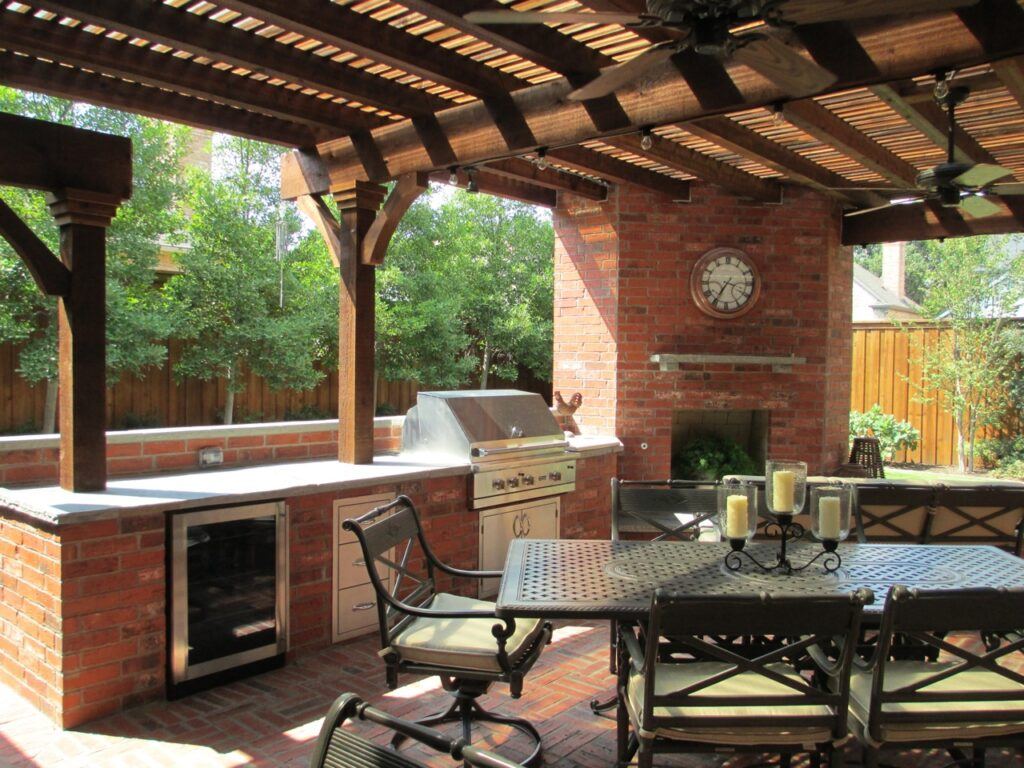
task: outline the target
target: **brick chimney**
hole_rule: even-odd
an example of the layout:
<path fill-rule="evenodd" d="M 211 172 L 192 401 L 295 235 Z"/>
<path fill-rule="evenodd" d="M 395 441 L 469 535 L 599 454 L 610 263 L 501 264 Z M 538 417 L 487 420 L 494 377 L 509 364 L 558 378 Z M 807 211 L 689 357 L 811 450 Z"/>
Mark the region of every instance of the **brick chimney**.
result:
<path fill-rule="evenodd" d="M 884 287 L 897 295 L 901 299 L 905 297 L 905 242 L 890 242 L 882 244 L 882 272 L 881 279 Z"/>

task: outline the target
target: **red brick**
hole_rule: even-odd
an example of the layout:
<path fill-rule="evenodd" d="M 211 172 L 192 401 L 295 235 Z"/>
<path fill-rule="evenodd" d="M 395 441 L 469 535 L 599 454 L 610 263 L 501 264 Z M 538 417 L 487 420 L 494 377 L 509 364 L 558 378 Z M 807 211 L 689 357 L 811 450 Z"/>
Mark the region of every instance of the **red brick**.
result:
<path fill-rule="evenodd" d="M 142 451 L 144 455 L 153 455 L 173 453 L 183 453 L 186 449 L 186 444 L 184 440 L 169 440 L 165 441 L 159 441 L 147 442 L 142 444 Z"/>

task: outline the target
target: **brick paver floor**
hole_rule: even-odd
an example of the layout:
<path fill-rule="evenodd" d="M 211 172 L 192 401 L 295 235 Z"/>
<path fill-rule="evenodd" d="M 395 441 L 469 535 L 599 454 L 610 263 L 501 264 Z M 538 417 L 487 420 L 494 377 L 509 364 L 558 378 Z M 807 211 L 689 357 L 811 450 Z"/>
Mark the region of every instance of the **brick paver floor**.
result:
<path fill-rule="evenodd" d="M 0 765 L 4 768 L 148 768 L 155 765 L 188 768 L 250 766 L 269 768 L 306 766 L 325 711 L 339 693 L 352 690 L 396 714 L 418 718 L 447 705 L 448 697 L 432 679 L 403 678 L 404 687 L 389 693 L 383 683 L 383 671 L 371 637 L 300 657 L 282 669 L 173 702 L 156 702 L 62 733 L 9 690 L 0 686 Z M 561 623 L 553 641 L 527 679 L 523 698 L 515 702 L 508 698 L 505 686 L 496 686 L 483 702 L 488 706 L 530 718 L 542 733 L 546 765 L 562 768 L 596 768 L 613 765 L 614 722 L 591 714 L 587 702 L 612 690 L 612 679 L 607 670 L 607 627 L 603 623 Z M 726 764 L 725 758 L 678 756 L 657 761 L 657 765 L 710 767 Z M 943 765 L 938 755 L 890 754 L 886 761 L 901 766 Z M 1023 765 L 1018 754 L 989 754 L 990 767 Z M 503 747 L 510 756 L 521 756 L 519 736 Z M 486 740 L 494 745 L 509 737 L 508 731 L 493 734 Z M 750 758 L 730 760 L 728 765 L 751 765 L 760 761 Z M 436 757 L 429 761 L 432 766 L 452 766 L 452 761 Z M 367 730 L 370 735 L 380 738 L 380 730 Z"/>

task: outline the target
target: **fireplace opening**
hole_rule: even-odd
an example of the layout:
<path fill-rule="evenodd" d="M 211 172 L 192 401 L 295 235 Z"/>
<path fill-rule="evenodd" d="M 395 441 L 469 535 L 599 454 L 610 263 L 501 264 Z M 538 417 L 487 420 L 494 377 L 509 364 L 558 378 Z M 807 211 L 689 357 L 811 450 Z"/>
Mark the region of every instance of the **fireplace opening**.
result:
<path fill-rule="evenodd" d="M 769 423 L 769 410 L 733 409 L 729 410 L 677 410 L 673 416 L 672 435 L 672 477 L 678 479 L 716 480 L 724 474 L 761 473 L 767 454 Z"/>

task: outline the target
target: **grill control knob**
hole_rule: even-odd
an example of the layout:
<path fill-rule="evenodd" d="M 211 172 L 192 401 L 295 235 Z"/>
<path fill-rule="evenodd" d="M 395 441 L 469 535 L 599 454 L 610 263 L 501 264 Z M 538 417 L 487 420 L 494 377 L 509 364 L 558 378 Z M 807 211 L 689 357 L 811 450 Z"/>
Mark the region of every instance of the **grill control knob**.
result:
<path fill-rule="evenodd" d="M 507 486 L 510 488 L 515 488 L 519 486 L 519 481 L 518 477 L 510 477 L 507 482 Z"/>
<path fill-rule="evenodd" d="M 549 473 L 550 480 L 555 481 L 559 481 L 563 478 L 561 472 L 553 471 Z"/>
<path fill-rule="evenodd" d="M 531 475 L 525 475 L 522 479 L 522 484 L 525 486 L 530 486 L 534 485 L 534 477 Z"/>
<path fill-rule="evenodd" d="M 505 488 L 505 481 L 501 479 L 496 479 L 492 481 L 492 489 L 497 490 L 501 490 Z"/>

